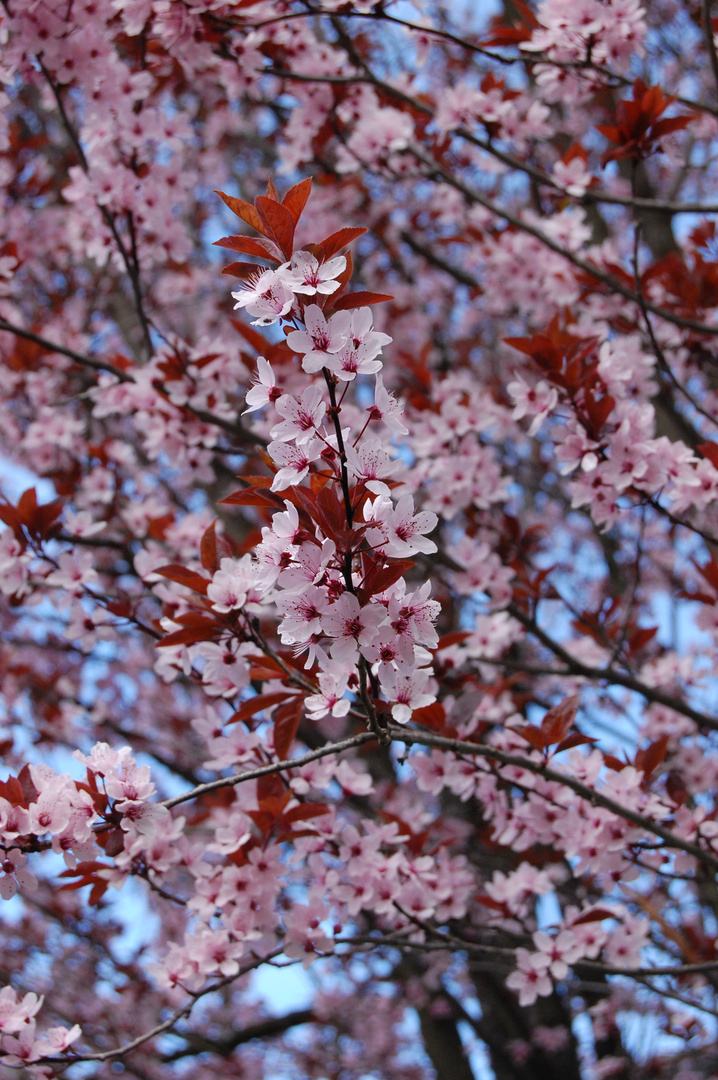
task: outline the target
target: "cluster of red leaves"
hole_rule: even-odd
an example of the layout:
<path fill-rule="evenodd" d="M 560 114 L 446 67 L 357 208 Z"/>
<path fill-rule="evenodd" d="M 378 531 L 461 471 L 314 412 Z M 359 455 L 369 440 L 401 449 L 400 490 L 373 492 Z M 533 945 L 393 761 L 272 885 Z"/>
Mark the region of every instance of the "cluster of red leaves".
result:
<path fill-rule="evenodd" d="M 511 337 L 503 340 L 534 361 L 548 380 L 570 401 L 589 437 L 600 442 L 601 433 L 615 405 L 615 399 L 606 392 L 605 386 L 597 371 L 596 339 L 579 337 L 562 328 L 557 314 L 544 331 L 525 338 Z"/>
<path fill-rule="evenodd" d="M 694 118 L 689 115 L 663 118 L 663 114 L 676 99 L 664 94 L 660 86 L 649 87 L 639 78 L 634 81 L 632 98 L 618 101 L 613 124 L 597 125 L 597 129 L 611 142 L 616 144 L 616 148 L 605 151 L 601 158 L 603 164 L 623 158 L 628 158 L 636 162 L 644 159 L 661 150 L 660 139 L 673 132 L 684 129 Z"/>

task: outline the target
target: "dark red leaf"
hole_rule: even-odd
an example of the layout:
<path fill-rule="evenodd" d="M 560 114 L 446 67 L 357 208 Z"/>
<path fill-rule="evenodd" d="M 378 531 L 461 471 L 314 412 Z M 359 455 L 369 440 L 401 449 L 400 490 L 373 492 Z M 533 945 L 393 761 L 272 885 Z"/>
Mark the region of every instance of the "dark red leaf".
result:
<path fill-rule="evenodd" d="M 205 530 L 200 543 L 200 555 L 203 568 L 214 574 L 219 568 L 222 558 L 228 558 L 231 554 L 229 543 L 225 537 L 216 535 L 216 520 Z"/>
<path fill-rule="evenodd" d="M 229 724 L 247 720 L 263 710 L 271 707 L 285 701 L 289 698 L 293 698 L 297 696 L 289 692 L 283 691 L 265 694 L 259 694 L 243 703 L 237 711 L 231 716 L 227 722 Z"/>
<path fill-rule="evenodd" d="M 572 920 L 570 926 L 585 924 L 598 921 L 602 921 L 609 918 L 616 918 L 616 914 L 608 909 L 597 908 L 583 914 Z"/>
<path fill-rule="evenodd" d="M 575 718 L 579 702 L 579 696 L 575 694 L 567 697 L 564 701 L 548 710 L 544 716 L 541 725 L 541 732 L 547 747 L 566 738 Z"/>
<path fill-rule="evenodd" d="M 179 564 L 171 564 L 157 569 L 153 572 L 204 595 L 206 595 L 207 588 L 210 583 L 208 579 L 196 572 L 188 569 Z"/>
<path fill-rule="evenodd" d="M 227 195 L 220 191 L 215 191 L 230 209 L 234 213 L 258 232 L 265 235 L 263 222 L 259 214 L 253 205 L 239 198 Z"/>
<path fill-rule="evenodd" d="M 394 299 L 392 295 L 367 291 L 358 291 L 343 295 L 337 302 L 332 305 L 332 311 L 347 310 L 380 303 L 390 301 Z"/>
<path fill-rule="evenodd" d="M 311 178 L 307 178 L 293 186 L 285 195 L 282 201 L 282 205 L 289 211 L 296 225 L 306 204 L 311 190 L 312 182 Z"/>
<path fill-rule="evenodd" d="M 302 716 L 304 700 L 304 695 L 298 695 L 294 700 L 277 709 L 274 718 L 274 742 L 275 750 L 279 758 L 285 761 L 288 757 Z"/>
<path fill-rule="evenodd" d="M 282 505 L 281 499 L 272 493 L 261 491 L 254 487 L 250 487 L 237 491 L 219 501 L 221 505 L 243 505 L 275 508 Z"/>
<path fill-rule="evenodd" d="M 238 235 L 223 238 L 214 242 L 214 246 L 219 246 L 274 262 L 280 262 L 276 255 L 276 249 L 271 242 L 255 238 Z"/>
<path fill-rule="evenodd" d="M 350 228 L 349 227 L 338 230 L 322 241 L 320 246 L 324 254 L 324 259 L 328 260 L 339 251 L 346 247 L 355 239 L 367 232 L 367 228 Z"/>
<path fill-rule="evenodd" d="M 292 255 L 295 221 L 289 210 L 280 204 L 265 196 L 258 196 L 255 205 L 265 227 L 262 231 L 272 239 L 275 240 L 287 260 Z"/>

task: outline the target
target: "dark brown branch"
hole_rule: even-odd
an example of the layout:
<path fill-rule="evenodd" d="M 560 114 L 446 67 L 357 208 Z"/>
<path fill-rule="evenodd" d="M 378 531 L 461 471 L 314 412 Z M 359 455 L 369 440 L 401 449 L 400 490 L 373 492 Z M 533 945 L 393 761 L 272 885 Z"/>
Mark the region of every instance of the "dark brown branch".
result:
<path fill-rule="evenodd" d="M 422 732 L 390 724 L 387 728 L 392 739 L 410 745 L 419 744 L 470 756 L 480 756 L 504 765 L 514 766 L 541 776 L 547 780 L 569 788 L 593 805 L 602 807 L 636 826 L 661 838 L 672 849 L 683 851 L 718 872 L 718 856 L 690 841 L 685 840 L 639 813 L 623 806 L 615 801 L 566 774 L 553 769 L 544 763 L 500 750 L 494 747 Z"/>
<path fill-rule="evenodd" d="M 83 366 L 99 372 L 109 372 L 123 382 L 132 381 L 131 377 L 110 362 L 97 359 L 78 352 L 70 348 L 51 341 L 33 332 L 17 326 L 0 317 L 0 330 L 5 331 L 32 342 L 38 345 L 49 352 L 54 352 L 67 357 Z"/>
<path fill-rule="evenodd" d="M 327 756 L 330 756 L 375 740 L 377 736 L 371 732 L 361 732 L 342 741 L 328 744 L 301 757 L 272 763 L 228 777 L 202 784 L 176 797 L 163 801 L 160 805 L 170 808 L 209 792 L 225 787 L 232 786 L 257 778 L 298 768 Z"/>
<path fill-rule="evenodd" d="M 692 720 L 701 727 L 718 731 L 718 720 L 692 707 L 680 699 L 645 684 L 631 675 L 618 671 L 613 668 L 593 668 L 573 658 L 569 652 L 541 628 L 534 619 L 527 615 L 514 605 L 509 605 L 508 612 L 528 630 L 547 648 L 567 666 L 563 673 L 551 672 L 556 675 L 584 677 L 592 681 L 604 682 L 620 685 L 641 695 L 647 700 L 664 706 Z"/>
<path fill-rule="evenodd" d="M 212 1040 L 198 1033 L 176 1033 L 188 1043 L 185 1048 L 163 1055 L 160 1060 L 164 1063 L 171 1063 L 184 1058 L 204 1053 L 210 1053 L 227 1058 L 239 1046 L 256 1039 L 270 1038 L 282 1034 L 291 1028 L 316 1021 L 315 1013 L 310 1009 L 302 1009 L 277 1017 L 273 1017 L 248 1026 L 228 1037 Z"/>
<path fill-rule="evenodd" d="M 139 274 L 139 266 L 134 249 L 134 258 L 130 256 L 123 242 L 117 227 L 115 216 L 104 206 L 96 204 L 112 236 L 125 267 L 130 283 L 147 359 L 151 356 L 153 351 L 149 323 L 145 310 Z M 72 143 L 83 171 L 89 175 L 89 164 L 81 143 L 69 117 L 59 88 L 40 58 L 36 57 L 39 66 L 54 96 L 63 125 Z M 134 248 L 134 240 L 131 236 L 131 242 Z"/>
<path fill-rule="evenodd" d="M 711 11 L 712 4 L 710 0 L 703 0 L 703 14 L 704 34 L 711 67 L 716 87 L 716 92 L 718 95 L 718 56 L 716 49 L 713 31 Z"/>

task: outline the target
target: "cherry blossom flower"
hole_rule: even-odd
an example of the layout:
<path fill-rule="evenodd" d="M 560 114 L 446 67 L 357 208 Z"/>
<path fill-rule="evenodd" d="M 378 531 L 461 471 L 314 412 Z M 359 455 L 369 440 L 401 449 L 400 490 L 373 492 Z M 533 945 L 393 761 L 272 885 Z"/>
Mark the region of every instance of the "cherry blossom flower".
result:
<path fill-rule="evenodd" d="M 220 568 L 213 576 L 212 581 L 207 588 L 207 598 L 211 601 L 214 610 L 223 613 L 242 608 L 247 601 L 248 595 L 254 586 L 256 579 L 255 569 L 250 555 L 245 555 L 239 560 L 228 558 L 223 558 L 220 563 Z"/>
<path fill-rule="evenodd" d="M 294 253 L 290 262 L 284 264 L 277 271 L 278 276 L 293 292 L 308 295 L 322 294 L 331 295 L 341 286 L 335 279 L 346 269 L 346 258 L 342 256 L 335 257 L 320 265 L 315 256 L 306 251 L 299 251 Z"/>
<path fill-rule="evenodd" d="M 253 321 L 253 325 L 267 326 L 275 323 L 290 311 L 294 300 L 294 293 L 286 284 L 276 271 L 268 269 L 249 277 L 243 285 L 241 291 L 233 292 L 232 296 L 236 301 L 235 308 L 246 308 L 248 314 L 256 317 Z"/>
<path fill-rule="evenodd" d="M 275 442 L 270 443 L 267 448 L 268 454 L 279 468 L 274 477 L 271 487 L 271 491 L 282 491 L 288 487 L 299 485 L 309 471 L 310 464 L 321 457 L 323 445 L 320 439 L 312 438 L 301 445 L 291 445 L 287 443 Z"/>
<path fill-rule="evenodd" d="M 304 390 L 298 400 L 286 393 L 275 402 L 276 411 L 286 419 L 274 426 L 270 432 L 272 439 L 282 442 L 295 441 L 299 446 L 310 441 L 320 426 L 326 410 L 326 404 L 320 388 L 313 384 Z"/>
<path fill-rule="evenodd" d="M 555 387 L 551 387 L 545 380 L 540 380 L 533 388 L 528 383 L 519 375 L 508 385 L 507 390 L 515 404 L 512 416 L 516 420 L 520 419 L 527 415 L 534 417 L 528 430 L 529 437 L 535 435 L 543 421 L 555 408 L 558 402 L 558 393 Z"/>
<path fill-rule="evenodd" d="M 257 361 L 257 374 L 256 381 L 247 393 L 245 399 L 247 406 L 242 415 L 261 409 L 282 396 L 282 391 L 276 385 L 275 374 L 270 364 L 263 356 L 258 356 Z"/>
<path fill-rule="evenodd" d="M 408 429 L 401 419 L 403 412 L 403 404 L 398 401 L 391 392 L 384 387 L 382 375 L 377 375 L 375 382 L 374 405 L 369 411 L 373 419 L 379 419 L 396 434 L 404 435 L 408 434 Z"/>
<path fill-rule="evenodd" d="M 400 498 L 395 508 L 389 499 L 381 495 L 372 503 L 367 503 L 364 511 L 366 520 L 378 522 L 380 527 L 368 529 L 366 535 L 367 541 L 385 552 L 389 556 L 401 558 L 408 557 L 418 552 L 429 554 L 437 551 L 437 545 L 422 534 L 432 531 L 438 522 L 437 514 L 429 511 L 414 512 L 414 501 L 412 495 L 405 495 Z"/>
<path fill-rule="evenodd" d="M 330 952 L 333 947 L 333 940 L 323 931 L 321 926 L 326 914 L 321 903 L 316 901 L 305 904 L 294 904 L 284 916 L 285 934 L 283 947 L 285 955 L 293 959 L 300 959 L 305 969 L 322 953 Z"/>
<path fill-rule="evenodd" d="M 329 600 L 324 590 L 318 586 L 310 585 L 299 594 L 282 594 L 277 599 L 277 608 L 285 615 L 278 629 L 284 644 L 296 645 L 306 643 L 312 635 L 322 633 L 322 621 L 329 604 Z"/>
<path fill-rule="evenodd" d="M 547 997 L 553 992 L 553 985 L 548 973 L 548 957 L 541 953 L 532 953 L 528 950 L 520 947 L 516 950 L 517 969 L 508 976 L 506 983 L 508 987 L 518 992 L 520 1006 L 525 1007 L 534 1004 L 538 997 Z"/>
<path fill-rule="evenodd" d="M 93 584 L 97 581 L 98 577 L 97 573 L 92 565 L 93 560 L 91 552 L 86 551 L 72 553 L 64 552 L 58 557 L 58 568 L 50 573 L 46 580 L 48 584 L 66 589 L 76 595 L 80 595 L 88 585 Z"/>
<path fill-rule="evenodd" d="M 400 724 L 408 723 L 414 710 L 425 707 L 435 701 L 435 696 L 431 693 L 426 692 L 432 672 L 424 668 L 416 669 L 403 664 L 394 666 L 381 663 L 378 670 L 382 692 L 388 701 L 393 702 L 391 712 L 393 719 Z"/>
<path fill-rule="evenodd" d="M 324 539 L 320 546 L 315 543 L 307 542 L 300 544 L 293 553 L 291 564 L 281 571 L 278 578 L 278 583 L 281 588 L 291 592 L 300 591 L 308 584 L 318 584 L 324 579 L 328 569 L 336 560 L 336 543 L 330 539 Z"/>
<path fill-rule="evenodd" d="M 69 623 L 63 632 L 63 636 L 68 640 L 74 642 L 86 649 L 91 649 L 99 641 L 110 641 L 116 636 L 113 617 L 102 607 L 96 606 L 89 614 L 81 602 L 77 602 L 71 609 Z"/>
<path fill-rule="evenodd" d="M 33 892 L 37 887 L 38 883 L 36 877 L 26 869 L 26 856 L 15 847 L 4 851 L 0 850 L 0 896 L 6 900 L 16 895 L 18 889 L 22 889 L 29 893 Z M 12 1021 L 5 1020 L 3 1014 L 3 992 L 10 990 L 6 986 L 0 993 L 0 1030 L 14 1030 L 6 1025 Z M 33 1000 L 36 995 L 32 995 Z"/>
<path fill-rule="evenodd" d="M 196 654 L 206 660 L 202 673 L 202 681 L 207 693 L 212 696 L 233 697 L 249 684 L 249 668 L 244 656 L 246 646 L 231 642 L 224 644 L 207 641 L 195 646 Z"/>
<path fill-rule="evenodd" d="M 556 936 L 550 936 L 542 931 L 537 931 L 533 936 L 534 943 L 541 954 L 546 955 L 548 972 L 556 979 L 564 979 L 568 973 L 570 965 L 580 958 L 583 954 L 580 942 L 571 930 L 566 929 L 560 931 Z"/>
<path fill-rule="evenodd" d="M 4 1033 L 11 1033 L 19 1031 L 32 1019 L 36 1016 L 43 1004 L 44 998 L 32 992 L 25 993 L 20 1001 L 18 1000 L 17 993 L 11 986 L 4 986 L 0 991 L 0 1031 Z"/>
<path fill-rule="evenodd" d="M 372 330 L 373 318 L 371 308 L 361 307 L 351 313 L 351 319 L 347 332 L 347 341 L 340 350 L 327 360 L 325 364 L 341 381 L 351 381 L 358 375 L 371 375 L 381 370 L 383 364 L 375 358 L 380 354 L 382 347 L 392 341 L 391 336 Z"/>
<path fill-rule="evenodd" d="M 386 613 L 383 607 L 377 604 L 369 604 L 362 607 L 354 594 L 345 591 L 322 616 L 322 631 L 334 639 L 330 651 L 333 659 L 346 663 L 355 661 L 359 649 L 371 644 L 375 637 L 379 626 L 386 621 Z"/>
<path fill-rule="evenodd" d="M 303 369 L 308 373 L 315 373 L 328 364 L 332 355 L 340 351 L 348 339 L 351 317 L 349 312 L 339 311 L 327 321 L 321 309 L 316 305 L 309 305 L 304 311 L 305 331 L 291 331 L 287 337 L 287 344 L 296 352 L 304 354 L 302 364 Z"/>
<path fill-rule="evenodd" d="M 349 674 L 346 663 L 332 662 L 318 674 L 319 692 L 308 696 L 305 700 L 305 709 L 312 719 L 318 720 L 329 714 L 337 718 L 346 716 L 350 708 L 350 700 L 345 696 Z"/>
<path fill-rule="evenodd" d="M 369 436 L 364 438 L 358 447 L 348 446 L 346 450 L 347 467 L 350 475 L 365 482 L 367 489 L 377 494 L 389 495 L 389 489 L 382 481 L 396 474 L 402 467 L 401 460 L 391 458 L 378 437 Z"/>

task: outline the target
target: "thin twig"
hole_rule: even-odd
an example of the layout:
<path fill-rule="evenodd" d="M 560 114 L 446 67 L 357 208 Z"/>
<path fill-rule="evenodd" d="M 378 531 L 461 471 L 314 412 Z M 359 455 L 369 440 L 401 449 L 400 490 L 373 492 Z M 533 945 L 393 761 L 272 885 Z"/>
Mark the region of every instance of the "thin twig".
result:
<path fill-rule="evenodd" d="M 645 831 L 650 832 L 664 840 L 669 847 L 691 855 L 718 872 L 718 856 L 690 841 L 678 836 L 669 830 L 582 783 L 569 775 L 550 768 L 546 764 L 484 744 L 479 744 L 404 728 L 390 723 L 388 730 L 392 740 L 401 741 L 408 745 L 418 744 L 451 751 L 455 753 L 480 756 L 510 766 L 517 767 L 541 776 L 546 780 L 569 788 L 593 805 L 602 807 Z"/>
<path fill-rule="evenodd" d="M 227 777 L 199 785 L 180 795 L 164 801 L 159 804 L 169 809 L 210 792 L 226 787 L 231 787 L 264 776 L 300 768 L 312 762 L 359 746 L 377 739 L 375 733 L 366 731 L 335 743 L 331 743 L 297 758 L 275 762 Z"/>
<path fill-rule="evenodd" d="M 109 372 L 123 382 L 134 381 L 124 371 L 108 361 L 103 361 L 78 352 L 68 347 L 49 340 L 33 332 L 13 324 L 4 318 L 0 317 L 0 330 L 5 331 L 32 342 L 50 352 L 54 352 L 66 356 L 81 365 L 99 372 Z"/>

